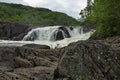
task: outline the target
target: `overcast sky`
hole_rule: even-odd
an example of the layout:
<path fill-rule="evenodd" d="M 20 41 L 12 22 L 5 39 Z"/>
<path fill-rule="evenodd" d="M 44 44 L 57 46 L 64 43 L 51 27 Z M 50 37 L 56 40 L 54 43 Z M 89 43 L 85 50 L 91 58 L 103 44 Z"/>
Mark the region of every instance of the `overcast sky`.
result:
<path fill-rule="evenodd" d="M 0 2 L 15 3 L 27 5 L 35 7 L 41 7 L 48 8 L 54 11 L 64 12 L 65 13 L 73 17 L 78 18 L 78 15 L 81 9 L 82 9 L 86 6 L 87 0 L 0 0 Z"/>

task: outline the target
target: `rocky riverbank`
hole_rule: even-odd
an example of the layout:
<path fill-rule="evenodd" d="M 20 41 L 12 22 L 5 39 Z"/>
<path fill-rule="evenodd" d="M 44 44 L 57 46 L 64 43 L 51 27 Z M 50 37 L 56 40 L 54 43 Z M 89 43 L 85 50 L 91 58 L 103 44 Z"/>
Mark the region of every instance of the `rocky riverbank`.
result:
<path fill-rule="evenodd" d="M 38 48 L 34 48 L 35 45 L 28 45 L 20 47 L 0 47 L 0 80 L 119 80 L 120 76 L 119 71 L 120 73 L 120 37 L 115 37 L 117 38 L 111 38 L 104 40 L 94 40 L 80 41 L 73 43 L 72 42 L 69 46 L 59 49 L 49 49 L 49 47 L 43 45 L 41 48 L 41 46 Z M 37 47 L 39 46 L 38 44 Z"/>

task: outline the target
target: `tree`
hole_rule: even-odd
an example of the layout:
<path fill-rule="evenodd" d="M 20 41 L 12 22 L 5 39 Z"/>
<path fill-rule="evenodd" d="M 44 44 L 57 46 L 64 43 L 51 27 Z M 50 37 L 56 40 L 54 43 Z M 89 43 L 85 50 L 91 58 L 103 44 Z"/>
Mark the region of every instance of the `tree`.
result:
<path fill-rule="evenodd" d="M 103 38 L 115 35 L 120 35 L 120 25 L 119 27 L 120 21 L 120 8 L 119 10 L 120 6 L 120 0 L 95 0 L 94 3 L 95 5 L 93 9 L 93 13 L 91 17 L 89 18 L 93 20 L 93 21 L 97 21 L 97 27 L 96 36 Z"/>
<path fill-rule="evenodd" d="M 92 0 L 87 0 L 87 6 L 82 10 L 81 10 L 80 14 L 82 18 L 85 18 L 91 15 L 92 12 L 93 2 Z"/>

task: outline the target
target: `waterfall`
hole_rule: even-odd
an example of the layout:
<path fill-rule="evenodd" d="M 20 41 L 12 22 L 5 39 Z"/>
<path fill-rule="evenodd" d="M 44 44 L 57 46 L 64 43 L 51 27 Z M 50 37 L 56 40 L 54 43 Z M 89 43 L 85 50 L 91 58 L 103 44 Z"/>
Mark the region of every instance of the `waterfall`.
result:
<path fill-rule="evenodd" d="M 74 27 L 71 31 L 69 27 L 68 29 L 69 31 L 71 36 L 74 37 L 79 36 L 83 34 L 83 27 L 77 26 L 78 27 Z"/>
<path fill-rule="evenodd" d="M 33 29 L 27 33 L 24 37 L 22 41 L 5 41 L 7 40 L 0 41 L 0 46 L 21 46 L 27 44 L 34 44 L 47 45 L 51 47 L 52 48 L 60 48 L 66 46 L 71 43 L 74 42 L 76 42 L 80 40 L 87 40 L 95 31 L 96 30 L 91 30 L 87 32 L 84 32 L 83 27 L 78 26 L 76 27 L 72 26 L 74 27 L 70 27 L 56 26 L 49 26 L 47 27 L 42 27 Z"/>
<path fill-rule="evenodd" d="M 47 41 L 51 38 L 50 37 L 54 31 L 56 31 L 59 26 L 53 26 L 55 27 L 47 26 L 49 27 L 44 27 L 33 29 L 29 32 L 28 33 L 26 36 L 25 34 L 25 38 L 24 36 L 23 41 L 36 41 L 34 40 L 39 41 Z"/>
<path fill-rule="evenodd" d="M 54 41 L 61 40 L 66 38 L 70 38 L 71 37 L 70 33 L 71 33 L 69 29 L 68 31 L 68 27 L 56 26 L 47 26 L 49 27 L 44 27 L 33 29 L 29 32 L 27 33 L 29 34 L 25 35 L 25 38 L 24 36 L 23 41 Z"/>

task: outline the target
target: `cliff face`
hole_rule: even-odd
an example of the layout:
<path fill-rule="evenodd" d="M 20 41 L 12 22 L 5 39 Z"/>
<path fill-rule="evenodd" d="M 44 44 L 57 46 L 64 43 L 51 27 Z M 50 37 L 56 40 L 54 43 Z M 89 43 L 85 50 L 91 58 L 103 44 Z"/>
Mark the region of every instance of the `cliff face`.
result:
<path fill-rule="evenodd" d="M 120 76 L 119 71 L 120 73 L 120 52 L 110 46 L 109 46 L 108 42 L 104 41 L 97 41 L 91 40 L 93 41 L 81 41 L 73 43 L 68 46 L 61 49 L 55 49 L 55 50 L 47 48 L 43 46 L 44 47 L 35 48 L 34 46 L 36 45 L 30 45 L 33 47 L 28 46 L 16 47 L 0 47 L 0 79 L 3 80 L 48 80 L 119 80 Z"/>
<path fill-rule="evenodd" d="M 30 31 L 33 27 L 30 25 L 20 23 L 16 23 L 4 22 L 0 22 L 0 39 L 9 40 L 22 40 L 25 35 L 25 33 L 26 35 L 28 31 Z"/>

